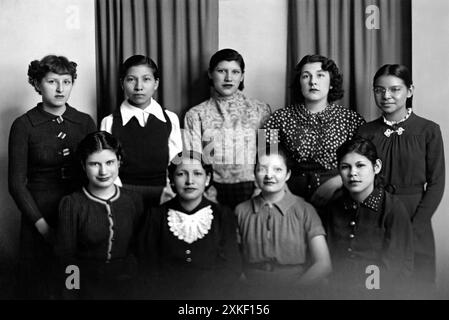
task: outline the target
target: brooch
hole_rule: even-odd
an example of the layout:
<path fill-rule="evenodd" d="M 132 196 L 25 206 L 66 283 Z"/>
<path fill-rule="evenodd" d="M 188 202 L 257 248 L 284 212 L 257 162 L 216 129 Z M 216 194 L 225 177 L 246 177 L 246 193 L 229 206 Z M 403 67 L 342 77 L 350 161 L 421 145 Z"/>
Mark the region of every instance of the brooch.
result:
<path fill-rule="evenodd" d="M 404 128 L 400 127 L 396 130 L 388 129 L 384 132 L 384 134 L 386 137 L 390 137 L 391 135 L 392 134 L 396 132 L 398 135 L 402 135 L 405 130 Z"/>

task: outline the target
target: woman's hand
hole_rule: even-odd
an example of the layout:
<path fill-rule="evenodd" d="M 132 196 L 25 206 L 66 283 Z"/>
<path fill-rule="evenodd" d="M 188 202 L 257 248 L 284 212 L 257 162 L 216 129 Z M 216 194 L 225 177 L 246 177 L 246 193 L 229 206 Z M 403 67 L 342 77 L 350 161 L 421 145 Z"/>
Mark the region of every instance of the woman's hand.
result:
<path fill-rule="evenodd" d="M 340 175 L 336 175 L 328 180 L 317 188 L 317 189 L 314 193 L 311 198 L 311 203 L 316 206 L 321 207 L 326 205 L 332 197 L 336 190 L 337 190 L 343 186 L 343 183 L 341 178 Z"/>
<path fill-rule="evenodd" d="M 326 240 L 324 235 L 319 235 L 312 238 L 309 245 L 310 252 L 313 263 L 295 284 L 299 286 L 304 286 L 322 284 L 326 284 L 327 280 L 326 277 L 328 277 L 332 271 L 332 267 L 331 260 Z"/>
<path fill-rule="evenodd" d="M 36 221 L 35 226 L 39 232 L 44 238 L 46 241 L 46 242 L 50 243 L 50 244 L 54 242 L 54 235 L 53 231 L 44 218 L 40 218 L 40 219 Z"/>

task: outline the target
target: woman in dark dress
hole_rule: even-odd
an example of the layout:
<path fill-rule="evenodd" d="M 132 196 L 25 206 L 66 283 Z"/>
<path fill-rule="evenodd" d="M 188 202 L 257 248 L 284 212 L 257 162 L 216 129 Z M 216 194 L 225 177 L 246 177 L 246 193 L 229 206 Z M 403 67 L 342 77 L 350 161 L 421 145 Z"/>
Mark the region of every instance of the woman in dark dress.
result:
<path fill-rule="evenodd" d="M 71 194 L 64 197 L 60 202 L 56 249 L 62 263 L 60 273 L 64 274 L 66 267 L 72 265 L 78 266 L 80 273 L 80 285 L 79 290 L 64 290 L 64 298 L 97 299 L 126 299 L 134 297 L 132 290 L 137 270 L 137 262 L 135 258 L 136 240 L 143 213 L 143 203 L 141 194 L 116 186 L 114 182 L 118 175 L 122 153 L 122 147 L 116 138 L 104 131 L 100 131 L 87 135 L 80 143 L 77 151 L 87 178 L 87 183 L 80 189 Z M 67 281 L 61 281 L 60 286 L 64 285 Z"/>
<path fill-rule="evenodd" d="M 343 185 L 337 170 L 336 149 L 344 142 L 353 137 L 357 129 L 365 120 L 357 113 L 334 102 L 343 97 L 342 76 L 337 66 L 333 60 L 319 55 L 306 55 L 298 64 L 295 69 L 296 74 L 292 87 L 295 94 L 296 103 L 273 113 L 266 123 L 267 143 L 274 144 L 279 143 L 284 147 L 295 164 L 292 168 L 292 173 L 288 186 L 293 194 L 303 197 L 317 207 L 324 206 L 331 198 L 334 192 Z"/>
<path fill-rule="evenodd" d="M 434 122 L 416 115 L 412 110 L 411 101 L 414 89 L 409 71 L 403 64 L 383 65 L 375 74 L 373 82 L 376 105 L 382 110 L 383 116 L 359 128 L 358 134 L 371 140 L 375 145 L 384 164 L 382 172 L 385 180 L 387 190 L 398 196 L 406 206 L 412 223 L 414 232 L 415 264 L 415 275 L 418 281 L 432 284 L 435 280 L 435 246 L 431 219 L 442 198 L 445 182 L 445 163 L 442 137 L 439 125 Z"/>
<path fill-rule="evenodd" d="M 65 195 L 73 191 L 79 184 L 79 166 L 74 156 L 75 148 L 85 135 L 96 130 L 95 124 L 90 116 L 71 107 L 67 104 L 76 76 L 76 64 L 61 56 L 49 55 L 40 60 L 35 60 L 30 63 L 28 71 L 29 82 L 42 97 L 42 101 L 35 107 L 15 120 L 11 128 L 9 139 L 9 171 L 8 180 L 10 192 L 22 214 L 21 225 L 17 297 L 22 298 L 45 299 L 55 296 L 54 282 L 55 260 L 53 253 L 53 236 L 57 221 L 57 210 L 60 199 Z"/>
<path fill-rule="evenodd" d="M 345 143 L 337 149 L 338 168 L 344 187 L 337 193 L 327 209 L 327 214 L 324 220 L 327 231 L 329 248 L 331 255 L 334 269 L 332 288 L 336 291 L 330 292 L 340 298 L 368 298 L 383 297 L 403 298 L 403 294 L 408 292 L 407 287 L 413 268 L 413 244 L 412 227 L 405 207 L 397 196 L 391 194 L 386 191 L 377 177 L 382 167 L 382 161 L 378 158 L 375 146 L 369 140 L 358 137 Z"/>
<path fill-rule="evenodd" d="M 169 167 L 169 173 L 170 179 L 177 196 L 159 207 L 152 208 L 147 218 L 140 242 L 139 255 L 144 276 L 142 297 L 169 299 L 215 299 L 232 298 L 234 286 L 241 274 L 241 261 L 237 244 L 236 224 L 235 217 L 231 211 L 225 207 L 210 201 L 204 197 L 203 193 L 212 180 L 212 166 L 205 164 L 200 153 L 194 151 L 190 151 L 184 154 L 180 153 L 172 162 Z"/>

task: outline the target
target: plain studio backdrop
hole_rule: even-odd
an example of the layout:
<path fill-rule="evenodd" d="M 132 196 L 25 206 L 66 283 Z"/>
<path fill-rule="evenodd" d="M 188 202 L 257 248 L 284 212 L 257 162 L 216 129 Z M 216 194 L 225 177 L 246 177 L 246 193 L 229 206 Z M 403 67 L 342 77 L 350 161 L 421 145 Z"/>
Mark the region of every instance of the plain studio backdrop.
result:
<path fill-rule="evenodd" d="M 81 111 L 89 113 L 93 118 L 97 119 L 97 80 L 95 16 L 95 1 L 89 0 L 0 0 L 0 69 L 3 75 L 0 80 L 0 177 L 0 283 L 17 255 L 20 214 L 8 192 L 7 181 L 8 153 L 8 139 L 10 127 L 14 119 L 36 105 L 40 98 L 28 83 L 26 74 L 29 62 L 50 53 L 64 55 L 78 63 L 78 76 L 69 103 Z M 236 49 L 242 54 L 246 62 L 245 95 L 270 103 L 273 109 L 285 106 L 287 99 L 287 38 L 288 0 L 218 0 L 218 49 L 229 47 Z M 449 14 L 449 2 L 445 0 L 411 0 L 411 20 L 412 44 L 411 63 L 414 82 L 416 88 L 413 103 L 416 113 L 437 123 L 441 126 L 446 152 L 446 168 L 449 168 L 449 112 L 447 104 L 449 100 Z M 447 187 L 442 201 L 432 220 L 435 232 L 437 256 L 437 283 L 445 297 L 449 298 L 449 217 L 447 210 L 449 203 L 449 194 Z M 364 115 L 369 121 L 376 115 L 374 110 L 372 114 Z M 366 74 L 367 82 L 371 81 L 373 74 Z M 359 0 L 369 5 L 377 1 Z M 373 102 L 370 108 L 375 109 Z"/>

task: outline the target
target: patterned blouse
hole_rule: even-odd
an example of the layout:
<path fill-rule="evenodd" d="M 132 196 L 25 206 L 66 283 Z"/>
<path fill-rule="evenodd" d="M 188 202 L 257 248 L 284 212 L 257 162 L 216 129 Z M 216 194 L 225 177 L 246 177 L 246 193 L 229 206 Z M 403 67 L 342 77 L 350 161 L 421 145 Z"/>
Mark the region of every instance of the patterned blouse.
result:
<path fill-rule="evenodd" d="M 336 149 L 348 139 L 352 138 L 358 127 L 365 123 L 364 119 L 357 113 L 339 105 L 333 104 L 326 107 L 322 112 L 312 113 L 303 105 L 294 105 L 278 110 L 269 118 L 264 127 L 266 130 L 266 141 L 271 144 L 279 143 L 289 152 L 293 159 L 299 163 L 304 162 L 316 162 L 327 170 L 331 170 L 337 168 Z"/>
<path fill-rule="evenodd" d="M 256 141 L 258 130 L 268 118 L 271 112 L 269 105 L 259 101 L 247 98 L 242 92 L 238 91 L 233 95 L 229 97 L 219 97 L 215 94 L 208 100 L 190 109 L 185 115 L 183 135 L 185 149 L 191 149 L 201 152 L 213 162 L 214 174 L 214 180 L 219 183 L 234 183 L 254 181 L 254 172 L 255 157 L 257 148 Z"/>

